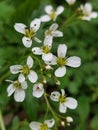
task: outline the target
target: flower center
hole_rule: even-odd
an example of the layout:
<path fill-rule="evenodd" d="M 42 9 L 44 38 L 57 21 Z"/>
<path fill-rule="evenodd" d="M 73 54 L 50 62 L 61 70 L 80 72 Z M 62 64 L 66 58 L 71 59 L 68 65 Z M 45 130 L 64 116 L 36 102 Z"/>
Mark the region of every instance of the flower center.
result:
<path fill-rule="evenodd" d="M 62 66 L 66 65 L 66 59 L 62 57 L 57 58 L 57 62 L 56 60 L 58 66 Z"/>
<path fill-rule="evenodd" d="M 50 30 L 46 30 L 45 34 L 46 36 L 51 34 L 52 30 L 48 29 Z"/>
<path fill-rule="evenodd" d="M 47 124 L 44 123 L 40 125 L 40 129 L 38 130 L 48 130 L 48 128 Z"/>
<path fill-rule="evenodd" d="M 34 37 L 36 33 L 34 32 L 33 28 L 27 27 L 25 29 L 25 36 L 29 38 L 30 38 Z"/>
<path fill-rule="evenodd" d="M 50 52 L 50 47 L 47 45 L 46 45 L 42 47 L 42 52 L 46 54 Z"/>
<path fill-rule="evenodd" d="M 30 70 L 26 64 L 24 67 L 23 65 L 22 72 L 22 73 L 26 75 L 29 74 Z"/>
<path fill-rule="evenodd" d="M 59 98 L 59 102 L 62 103 L 64 103 L 66 101 L 66 97 L 61 95 Z"/>
<path fill-rule="evenodd" d="M 51 19 L 53 19 L 57 16 L 56 15 L 55 11 L 52 11 L 50 15 L 49 15 Z"/>
<path fill-rule="evenodd" d="M 14 83 L 14 87 L 17 89 L 21 88 L 21 85 L 19 81 L 15 81 Z"/>

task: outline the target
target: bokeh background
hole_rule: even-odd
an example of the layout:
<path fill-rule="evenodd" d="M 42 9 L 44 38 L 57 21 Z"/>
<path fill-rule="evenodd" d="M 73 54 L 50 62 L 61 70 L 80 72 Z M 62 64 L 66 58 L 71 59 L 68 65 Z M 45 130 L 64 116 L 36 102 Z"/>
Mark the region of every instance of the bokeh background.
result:
<path fill-rule="evenodd" d="M 29 130 L 28 123 L 33 120 L 39 121 L 38 120 L 43 117 L 42 113 L 44 112 L 46 106 L 40 107 L 41 102 L 38 100 L 32 97 L 31 93 L 32 89 L 32 84 L 29 83 L 29 87 L 27 91 L 26 100 L 22 103 L 16 103 L 11 95 L 10 99 L 6 92 L 8 84 L 5 80 L 8 79 L 15 79 L 15 76 L 11 75 L 10 70 L 9 72 L 9 67 L 14 64 L 21 64 L 26 58 L 30 52 L 30 50 L 24 47 L 21 41 L 22 35 L 16 32 L 13 27 L 16 22 L 20 22 L 29 25 L 30 21 L 37 17 L 38 19 L 41 15 L 45 14 L 44 10 L 44 6 L 48 4 L 52 5 L 56 8 L 57 6 L 62 5 L 65 7 L 65 10 L 57 20 L 57 22 L 61 27 L 61 23 L 69 17 L 69 13 L 72 14 L 75 9 L 86 2 L 90 2 L 93 6 L 93 10 L 96 10 L 98 13 L 98 0 L 77 0 L 74 6 L 70 9 L 67 3 L 63 0 L 5 0 L 0 0 L 0 110 L 4 119 L 4 122 L 7 130 Z M 69 95 L 76 98 L 78 101 L 78 106 L 76 110 L 70 110 L 64 115 L 69 115 L 73 117 L 74 121 L 71 126 L 67 128 L 59 127 L 60 130 L 98 130 L 98 18 L 88 21 L 78 21 L 74 20 L 63 29 L 64 34 L 64 38 L 56 38 L 54 41 L 55 46 L 53 49 L 54 53 L 59 43 L 63 43 L 67 44 L 68 48 L 68 56 L 72 55 L 76 55 L 82 58 L 82 66 L 76 69 L 71 68 L 67 68 L 67 74 L 61 80 L 60 78 L 61 84 L 58 88 L 64 88 Z M 43 24 L 41 29 L 39 30 L 38 37 L 43 38 L 44 31 L 48 26 L 48 24 Z M 54 85 L 52 81 L 49 81 L 50 88 L 48 88 L 49 92 Z M 41 107 L 42 111 L 40 113 Z"/>

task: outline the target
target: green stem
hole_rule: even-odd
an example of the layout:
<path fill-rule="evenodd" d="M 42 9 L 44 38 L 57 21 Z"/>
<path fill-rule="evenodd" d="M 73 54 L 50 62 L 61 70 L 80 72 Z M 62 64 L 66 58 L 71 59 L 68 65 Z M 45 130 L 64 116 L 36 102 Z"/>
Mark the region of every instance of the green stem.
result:
<path fill-rule="evenodd" d="M 59 119 L 56 115 L 56 113 L 55 113 L 50 105 L 49 101 L 48 101 L 46 92 L 44 92 L 44 97 L 48 108 L 52 114 L 56 122 L 56 124 L 57 124 L 59 120 Z M 58 130 L 57 125 L 56 125 L 55 126 L 55 130 Z"/>
<path fill-rule="evenodd" d="M 0 112 L 0 126 L 1 130 L 6 130 L 5 127 L 3 119 L 1 109 Z"/>
<path fill-rule="evenodd" d="M 64 22 L 61 28 L 62 31 L 66 26 L 67 24 L 71 22 L 74 17 L 76 16 L 76 11 L 71 17 Z"/>

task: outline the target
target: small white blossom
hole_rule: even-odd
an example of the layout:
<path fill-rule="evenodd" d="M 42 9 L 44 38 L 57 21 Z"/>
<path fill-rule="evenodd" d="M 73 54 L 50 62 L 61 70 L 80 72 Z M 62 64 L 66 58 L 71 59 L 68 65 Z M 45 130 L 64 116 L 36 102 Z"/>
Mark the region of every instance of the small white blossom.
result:
<path fill-rule="evenodd" d="M 42 83 L 36 83 L 38 84 L 34 84 L 33 89 L 33 93 L 32 93 L 34 97 L 39 98 L 44 94 L 44 90 L 43 85 Z"/>
<path fill-rule="evenodd" d="M 44 41 L 44 45 L 41 47 L 36 47 L 32 48 L 32 50 L 33 54 L 38 55 L 42 55 L 42 59 L 45 61 L 49 61 L 52 60 L 53 55 L 50 51 L 52 46 L 52 42 L 50 37 L 50 41 L 49 39 L 45 39 Z"/>
<path fill-rule="evenodd" d="M 33 83 L 35 83 L 37 81 L 38 77 L 36 72 L 30 69 L 33 67 L 33 62 L 34 62 L 31 56 L 28 56 L 26 65 L 22 66 L 23 65 L 16 65 L 10 66 L 10 70 L 12 74 L 15 74 L 20 73 L 18 78 L 20 82 L 21 82 L 25 80 L 25 77 L 26 75 L 28 79 Z"/>
<path fill-rule="evenodd" d="M 90 3 L 86 3 L 83 7 L 83 5 L 80 6 L 80 10 L 82 11 L 83 16 L 81 16 L 82 21 L 83 20 L 87 20 L 88 21 L 92 19 L 92 18 L 96 18 L 98 15 L 98 13 L 94 11 L 92 11 L 92 5 Z"/>
<path fill-rule="evenodd" d="M 24 34 L 24 38 L 23 36 L 22 41 L 24 45 L 24 46 L 28 48 L 31 47 L 32 43 L 32 37 L 36 42 L 40 42 L 38 43 L 42 42 L 35 36 L 37 31 L 38 31 L 39 27 L 40 27 L 40 23 L 41 23 L 40 19 L 36 19 L 38 18 L 34 19 L 35 20 L 31 21 L 30 26 L 31 27 L 29 27 L 22 23 L 15 23 L 14 27 L 17 32 Z"/>
<path fill-rule="evenodd" d="M 73 5 L 76 1 L 77 0 L 65 0 L 69 5 Z"/>
<path fill-rule="evenodd" d="M 75 98 L 70 97 L 66 97 L 64 89 L 61 89 L 61 93 L 60 93 L 57 91 L 52 92 L 50 96 L 50 99 L 56 102 L 59 102 L 59 109 L 60 113 L 65 113 L 67 110 L 67 108 L 74 109 L 77 107 L 77 100 L 73 99 Z"/>
<path fill-rule="evenodd" d="M 8 96 L 11 96 L 14 92 L 14 98 L 16 102 L 20 102 L 24 101 L 25 97 L 25 91 L 24 91 L 27 87 L 27 82 L 25 81 L 21 82 L 18 80 L 15 81 L 5 80 L 11 83 L 8 87 L 7 90 Z"/>
<path fill-rule="evenodd" d="M 47 5 L 45 8 L 45 12 L 48 14 L 41 16 L 41 18 L 40 18 L 42 22 L 47 22 L 51 20 L 55 21 L 58 15 L 59 15 L 64 11 L 64 7 L 62 6 L 57 7 L 57 9 L 55 11 L 51 5 Z"/>
<path fill-rule="evenodd" d="M 58 57 L 54 56 L 53 55 L 53 59 L 51 61 L 47 62 L 44 63 L 48 64 L 57 65 L 60 67 L 56 69 L 55 74 L 56 77 L 63 77 L 66 73 L 66 66 L 65 68 L 66 65 L 72 67 L 77 68 L 75 67 L 79 67 L 81 63 L 81 59 L 80 58 L 76 56 L 72 56 L 68 58 L 64 57 L 66 56 L 67 48 L 67 46 L 65 44 L 61 44 L 58 46 L 58 50 L 57 51 Z"/>
<path fill-rule="evenodd" d="M 48 30 L 45 31 L 45 36 L 52 37 L 62 37 L 63 35 L 63 33 L 61 31 L 57 30 L 58 26 L 58 25 L 59 24 L 55 23 L 51 25 Z"/>
<path fill-rule="evenodd" d="M 43 123 L 32 121 L 29 126 L 30 126 L 31 130 L 52 130 L 49 128 L 52 128 L 55 122 L 55 120 L 53 119 L 49 120 L 45 120 L 44 123 Z"/>
<path fill-rule="evenodd" d="M 73 122 L 73 118 L 69 116 L 67 116 L 66 119 L 67 124 L 69 127 L 71 122 L 72 123 Z"/>

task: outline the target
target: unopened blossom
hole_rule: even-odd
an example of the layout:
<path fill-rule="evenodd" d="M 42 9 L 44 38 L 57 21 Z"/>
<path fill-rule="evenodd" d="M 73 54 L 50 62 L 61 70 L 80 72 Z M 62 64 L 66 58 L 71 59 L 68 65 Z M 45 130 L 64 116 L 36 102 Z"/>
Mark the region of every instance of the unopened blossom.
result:
<path fill-rule="evenodd" d="M 49 39 L 45 39 L 43 44 L 45 44 L 41 47 L 36 47 L 32 48 L 32 50 L 33 54 L 38 55 L 42 55 L 42 59 L 45 61 L 49 61 L 52 60 L 53 54 L 51 52 L 52 43 L 52 39 L 50 37 L 50 41 Z"/>
<path fill-rule="evenodd" d="M 32 39 L 33 39 L 37 42 L 40 43 L 41 41 L 36 37 L 36 33 L 40 27 L 40 23 L 41 23 L 40 19 L 36 19 L 38 18 L 34 19 L 35 20 L 31 21 L 30 26 L 26 26 L 25 24 L 21 23 L 15 23 L 14 27 L 17 32 L 24 34 L 24 38 L 23 36 L 22 41 L 24 45 L 24 46 L 28 48 L 31 47 L 32 43 Z"/>
<path fill-rule="evenodd" d="M 73 5 L 76 1 L 77 0 L 65 0 L 69 5 Z"/>
<path fill-rule="evenodd" d="M 21 82 L 18 80 L 14 81 L 8 80 L 7 81 L 11 83 L 8 87 L 7 90 L 8 96 L 11 96 L 14 92 L 14 98 L 16 102 L 20 102 L 24 101 L 25 97 L 25 90 L 27 87 L 27 82 L 25 81 Z"/>
<path fill-rule="evenodd" d="M 66 122 L 69 127 L 71 125 L 69 124 L 73 122 L 73 118 L 69 116 L 66 117 Z"/>
<path fill-rule="evenodd" d="M 47 5 L 45 8 L 45 12 L 48 14 L 41 16 L 41 18 L 40 18 L 42 22 L 47 22 L 51 20 L 55 21 L 58 15 L 59 15 L 64 11 L 64 7 L 62 6 L 58 6 L 56 10 L 55 11 L 51 5 Z"/>
<path fill-rule="evenodd" d="M 70 109 L 75 109 L 77 106 L 77 100 L 71 97 L 66 97 L 64 89 L 61 89 L 61 93 L 57 91 L 53 91 L 50 96 L 50 99 L 56 102 L 59 102 L 59 109 L 60 113 L 66 113 L 68 107 Z"/>
<path fill-rule="evenodd" d="M 43 123 L 32 121 L 29 126 L 30 126 L 31 130 L 52 130 L 50 129 L 54 126 L 55 120 L 53 119 L 49 119 L 51 120 L 45 120 L 44 123 Z"/>
<path fill-rule="evenodd" d="M 54 56 L 53 55 L 53 59 L 51 61 L 47 62 L 45 62 L 46 64 L 57 65 L 58 67 L 55 71 L 55 76 L 58 77 L 63 77 L 66 73 L 66 65 L 72 67 L 74 67 L 75 68 L 80 66 L 81 64 L 81 59 L 80 58 L 76 56 L 72 56 L 68 58 L 66 57 L 67 47 L 65 44 L 59 44 L 57 51 L 57 53 L 58 57 Z"/>
<path fill-rule="evenodd" d="M 44 90 L 43 85 L 42 83 L 37 83 L 33 85 L 33 93 L 32 93 L 34 97 L 39 98 L 44 94 Z"/>
<path fill-rule="evenodd" d="M 80 9 L 82 12 L 82 16 L 80 18 L 83 20 L 87 20 L 88 21 L 92 19 L 92 18 L 96 18 L 98 16 L 98 12 L 92 11 L 92 5 L 89 3 L 84 4 L 86 5 L 82 5 L 81 4 Z"/>
<path fill-rule="evenodd" d="M 19 81 L 23 82 L 21 81 L 25 81 L 25 77 L 29 79 L 32 83 L 35 83 L 36 82 L 38 78 L 37 73 L 33 70 L 32 69 L 34 61 L 33 60 L 31 56 L 28 56 L 26 65 L 14 65 L 10 66 L 10 70 L 12 74 L 15 74 L 20 73 L 18 78 L 19 80 Z"/>

